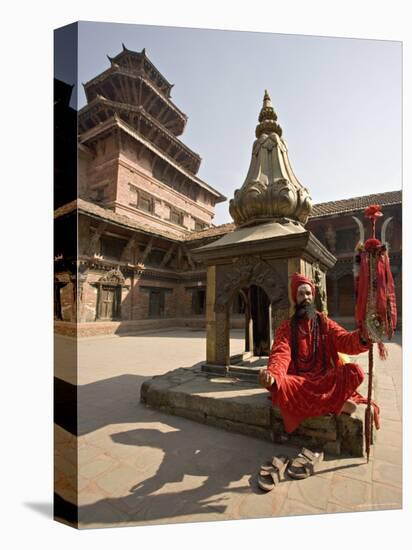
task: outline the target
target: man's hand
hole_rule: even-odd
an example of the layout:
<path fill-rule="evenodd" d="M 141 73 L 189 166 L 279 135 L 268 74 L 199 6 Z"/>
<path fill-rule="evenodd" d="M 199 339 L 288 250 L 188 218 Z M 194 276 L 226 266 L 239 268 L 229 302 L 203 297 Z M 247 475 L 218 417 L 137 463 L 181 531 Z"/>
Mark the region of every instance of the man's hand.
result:
<path fill-rule="evenodd" d="M 275 379 L 267 369 L 261 369 L 259 372 L 259 384 L 265 388 L 269 388 L 270 387 L 274 384 L 275 380 Z"/>
<path fill-rule="evenodd" d="M 365 346 L 370 344 L 371 340 L 367 331 L 365 329 L 364 331 L 360 330 L 359 331 L 359 337 L 361 344 L 361 345 Z"/>

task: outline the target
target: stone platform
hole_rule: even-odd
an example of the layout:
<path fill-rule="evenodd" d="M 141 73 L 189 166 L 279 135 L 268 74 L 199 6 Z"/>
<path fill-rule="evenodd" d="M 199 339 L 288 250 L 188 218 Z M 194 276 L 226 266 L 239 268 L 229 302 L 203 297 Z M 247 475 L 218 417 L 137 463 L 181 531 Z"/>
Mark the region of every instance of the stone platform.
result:
<path fill-rule="evenodd" d="M 255 380 L 239 376 L 233 370 L 225 376 L 205 371 L 200 363 L 188 368 L 180 368 L 152 378 L 143 383 L 141 389 L 141 401 L 151 407 L 166 413 L 183 417 L 208 425 L 278 443 L 286 443 L 290 445 L 322 447 L 325 453 L 336 456 L 347 455 L 361 457 L 364 453 L 364 425 L 365 405 L 358 405 L 352 414 L 331 415 L 307 419 L 293 434 L 288 434 L 284 431 L 283 424 L 279 409 L 272 407 L 268 391 L 257 385 L 257 373 Z M 363 395 L 367 395 L 367 377 L 359 390 Z"/>

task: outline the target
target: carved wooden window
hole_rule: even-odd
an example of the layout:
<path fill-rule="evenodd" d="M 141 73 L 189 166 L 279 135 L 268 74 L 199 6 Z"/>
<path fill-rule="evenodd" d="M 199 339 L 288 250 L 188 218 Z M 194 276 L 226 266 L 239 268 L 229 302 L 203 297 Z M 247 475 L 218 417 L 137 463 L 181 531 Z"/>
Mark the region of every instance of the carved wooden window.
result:
<path fill-rule="evenodd" d="M 96 188 L 95 191 L 95 197 L 94 197 L 97 202 L 99 202 L 103 201 L 107 199 L 107 192 L 108 186 L 106 185 Z"/>
<path fill-rule="evenodd" d="M 151 213 L 153 210 L 153 202 L 149 196 L 145 195 L 139 193 L 138 200 L 138 208 L 141 210 Z"/>
<path fill-rule="evenodd" d="M 156 249 L 152 249 L 150 253 L 148 255 L 145 261 L 145 264 L 153 266 L 159 266 L 161 263 L 165 255 L 165 251 L 164 250 Z"/>
<path fill-rule="evenodd" d="M 182 213 L 172 209 L 170 212 L 170 221 L 175 224 L 179 225 L 183 225 L 183 217 Z"/>
<path fill-rule="evenodd" d="M 195 230 L 198 231 L 202 230 L 206 228 L 206 224 L 203 223 L 199 221 L 195 221 Z"/>
<path fill-rule="evenodd" d="M 133 185 L 129 184 L 130 198 L 129 204 L 132 206 L 137 207 L 138 203 L 138 193 L 137 189 Z"/>
<path fill-rule="evenodd" d="M 100 252 L 104 258 L 120 260 L 123 250 L 125 246 L 125 241 L 121 239 L 116 238 L 105 235 L 101 237 L 101 247 Z"/>
<path fill-rule="evenodd" d="M 351 228 L 347 229 L 336 230 L 336 253 L 343 252 L 349 252 L 353 251 L 357 243 L 357 234 L 355 229 Z"/>

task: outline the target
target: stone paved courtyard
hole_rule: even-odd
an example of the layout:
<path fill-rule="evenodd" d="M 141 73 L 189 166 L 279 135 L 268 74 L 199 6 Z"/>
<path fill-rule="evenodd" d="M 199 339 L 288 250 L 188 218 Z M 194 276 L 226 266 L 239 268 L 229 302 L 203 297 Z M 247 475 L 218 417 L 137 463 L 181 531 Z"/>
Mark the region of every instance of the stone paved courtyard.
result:
<path fill-rule="evenodd" d="M 386 509 L 399 509 L 402 505 L 401 338 L 388 345 L 390 357 L 385 364 L 376 359 L 377 400 L 381 408 L 382 425 L 368 465 L 363 458 L 325 459 L 315 476 L 300 481 L 290 480 L 284 481 L 270 493 L 264 493 L 257 487 L 256 472 L 262 462 L 278 452 L 296 453 L 296 449 L 229 432 L 149 409 L 140 402 L 140 385 L 150 377 L 180 367 L 189 367 L 205 358 L 205 332 L 176 330 L 141 334 L 133 336 L 88 338 L 79 341 L 79 396 L 78 481 L 79 525 L 83 528 L 129 525 L 205 521 Z M 57 490 L 69 499 L 74 493 L 76 480 L 69 476 L 70 465 L 59 459 L 56 480 Z M 55 431 L 56 453 L 63 454 L 66 448 L 76 444 L 75 438 L 57 425 Z M 231 335 L 231 354 L 243 351 L 243 331 L 233 331 Z M 69 338 L 56 335 L 56 353 L 64 358 L 71 346 Z M 63 361 L 59 361 L 61 368 L 56 374 L 70 383 L 70 377 Z M 358 361 L 365 367 L 367 359 L 365 353 Z"/>

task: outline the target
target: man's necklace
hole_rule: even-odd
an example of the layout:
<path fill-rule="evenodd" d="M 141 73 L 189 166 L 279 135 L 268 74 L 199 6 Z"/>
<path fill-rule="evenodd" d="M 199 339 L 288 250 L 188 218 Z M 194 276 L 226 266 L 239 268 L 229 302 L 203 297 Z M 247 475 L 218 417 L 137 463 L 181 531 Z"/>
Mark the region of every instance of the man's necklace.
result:
<path fill-rule="evenodd" d="M 307 332 L 299 325 L 298 324 L 298 329 L 304 336 L 308 336 L 308 335 L 313 333 L 314 329 L 314 328 L 313 324 L 312 327 L 309 328 L 309 332 Z"/>
<path fill-rule="evenodd" d="M 315 356 L 316 344 L 314 336 L 314 331 L 315 327 L 313 323 L 312 325 L 309 329 L 309 332 L 307 332 L 299 325 L 298 324 L 298 329 L 302 335 L 306 337 L 310 335 L 312 338 L 313 343 L 312 348 L 312 349 L 305 358 L 304 356 L 300 355 L 298 355 L 299 359 L 302 363 L 311 364 Z"/>

